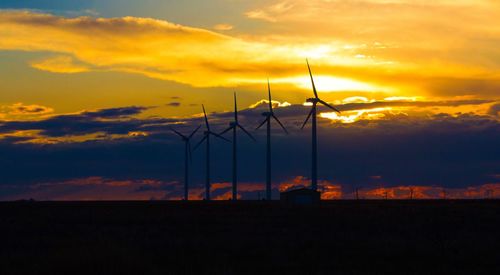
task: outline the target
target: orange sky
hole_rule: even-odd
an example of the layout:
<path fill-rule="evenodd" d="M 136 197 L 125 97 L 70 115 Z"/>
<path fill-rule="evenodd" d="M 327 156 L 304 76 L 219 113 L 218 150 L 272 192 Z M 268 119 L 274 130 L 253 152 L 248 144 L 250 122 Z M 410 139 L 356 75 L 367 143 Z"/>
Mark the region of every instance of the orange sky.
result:
<path fill-rule="evenodd" d="M 248 5 L 227 3 L 228 9 L 235 11 L 232 19 L 205 26 L 194 21 L 196 27 L 171 21 L 166 18 L 127 16 L 109 17 L 104 10 L 77 14 L 5 9 L 0 11 L 0 49 L 3 92 L 0 96 L 0 103 L 6 106 L 22 103 L 26 105 L 38 104 L 62 113 L 129 105 L 161 105 L 174 97 L 181 97 L 192 104 L 207 103 L 216 111 L 224 111 L 231 98 L 224 96 L 233 90 L 240 90 L 242 104 L 248 106 L 261 99 L 266 77 L 271 79 L 277 100 L 300 105 L 311 90 L 306 73 L 305 58 L 310 58 L 317 81 L 318 90 L 331 102 L 341 102 L 345 99 L 360 96 L 365 100 L 378 100 L 397 96 L 424 100 L 447 99 L 498 99 L 500 84 L 498 40 L 500 36 L 500 6 L 494 1 L 398 1 L 376 0 L 354 1 L 296 0 L 258 2 Z M 174 110 L 163 106 L 150 114 L 158 115 L 192 115 L 200 111 L 184 105 Z M 206 14 L 216 22 L 220 14 Z"/>

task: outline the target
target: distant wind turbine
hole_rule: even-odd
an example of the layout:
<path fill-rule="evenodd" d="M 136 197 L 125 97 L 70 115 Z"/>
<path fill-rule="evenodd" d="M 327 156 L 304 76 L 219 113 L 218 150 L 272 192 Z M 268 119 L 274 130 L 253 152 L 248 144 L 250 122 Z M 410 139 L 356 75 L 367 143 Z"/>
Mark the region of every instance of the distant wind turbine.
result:
<path fill-rule="evenodd" d="M 191 147 L 191 142 L 190 144 L 191 139 L 200 128 L 202 126 L 200 125 L 188 136 L 186 136 L 175 130 L 175 129 L 171 128 L 172 131 L 180 137 L 185 144 L 185 156 L 184 177 L 184 200 L 189 200 L 189 164 L 192 158 Z"/>
<path fill-rule="evenodd" d="M 256 141 L 254 137 L 239 123 L 238 116 L 237 102 L 236 93 L 234 93 L 234 120 L 230 123 L 228 128 L 221 133 L 220 135 L 224 134 L 231 130 L 232 130 L 233 134 L 233 138 L 232 142 L 233 146 L 232 165 L 233 165 L 232 170 L 232 200 L 237 200 L 237 129 L 239 128 L 254 141 Z"/>
<path fill-rule="evenodd" d="M 311 189 L 317 191 L 317 104 L 320 103 L 325 106 L 335 111 L 336 112 L 340 113 L 340 111 L 318 97 L 314 81 L 310 67 L 307 58 L 306 60 L 307 64 L 311 81 L 314 94 L 315 97 L 307 99 L 307 102 L 312 103 L 312 107 L 305 121 L 302 126 L 302 130 L 304 128 L 310 118 L 312 117 L 312 154 Z"/>
<path fill-rule="evenodd" d="M 269 107 L 269 111 L 261 114 L 266 118 L 256 129 L 260 129 L 265 123 L 267 126 L 267 130 L 266 165 L 266 200 L 271 200 L 271 196 L 272 194 L 271 190 L 272 186 L 271 181 L 271 119 L 274 119 L 282 128 L 287 135 L 288 132 L 281 122 L 275 115 L 273 111 L 270 84 L 268 78 L 268 87 Z"/>
<path fill-rule="evenodd" d="M 204 133 L 204 137 L 197 143 L 194 149 L 196 150 L 205 140 L 206 144 L 206 172 L 205 193 L 205 198 L 206 200 L 210 200 L 210 191 L 211 187 L 210 178 L 210 136 L 212 135 L 219 138 L 229 142 L 229 140 L 210 130 L 210 127 L 205 109 L 203 103 L 202 105 L 204 116 L 206 127 L 206 129 Z"/>

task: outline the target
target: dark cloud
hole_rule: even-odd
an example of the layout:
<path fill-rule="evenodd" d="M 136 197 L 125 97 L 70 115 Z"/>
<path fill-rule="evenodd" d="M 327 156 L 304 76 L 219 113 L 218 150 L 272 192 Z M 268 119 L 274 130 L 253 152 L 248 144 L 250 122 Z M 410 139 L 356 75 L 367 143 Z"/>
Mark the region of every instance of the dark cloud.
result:
<path fill-rule="evenodd" d="M 141 131 L 144 126 L 170 122 L 174 120 L 163 119 L 138 120 L 131 117 L 138 114 L 149 108 L 145 107 L 125 107 L 120 108 L 105 109 L 94 111 L 88 111 L 78 114 L 54 116 L 43 120 L 33 121 L 10 121 L 0 124 L 0 133 L 6 134 L 17 131 L 36 130 L 41 131 L 41 135 L 51 137 L 60 137 L 72 135 L 80 135 L 100 133 L 101 132 L 109 134 L 126 134 L 132 131 Z"/>
<path fill-rule="evenodd" d="M 81 114 L 82 117 L 91 118 L 114 118 L 127 117 L 139 114 L 148 109 L 150 109 L 147 107 L 129 106 L 131 107 L 112 108 L 108 109 L 104 109 L 96 111 L 89 112 L 85 112 Z"/>
<path fill-rule="evenodd" d="M 13 107 L 14 111 L 20 113 L 27 114 L 31 114 L 46 113 L 50 111 L 51 110 L 46 107 L 42 106 L 32 106 L 31 108 L 27 106 L 24 106 L 20 105 L 22 106 L 17 106 Z"/>
<path fill-rule="evenodd" d="M 177 107 L 181 106 L 181 103 L 180 102 L 171 102 L 165 105 L 168 106 L 173 107 Z"/>

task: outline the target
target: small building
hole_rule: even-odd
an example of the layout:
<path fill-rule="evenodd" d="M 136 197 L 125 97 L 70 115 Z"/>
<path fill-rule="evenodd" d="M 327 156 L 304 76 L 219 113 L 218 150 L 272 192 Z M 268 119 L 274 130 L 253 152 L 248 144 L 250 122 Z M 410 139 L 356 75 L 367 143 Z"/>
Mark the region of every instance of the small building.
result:
<path fill-rule="evenodd" d="M 321 197 L 321 192 L 317 191 L 307 188 L 299 188 L 301 189 L 296 189 L 283 192 L 280 193 L 280 201 L 287 204 L 300 205 L 310 205 L 319 204 Z"/>

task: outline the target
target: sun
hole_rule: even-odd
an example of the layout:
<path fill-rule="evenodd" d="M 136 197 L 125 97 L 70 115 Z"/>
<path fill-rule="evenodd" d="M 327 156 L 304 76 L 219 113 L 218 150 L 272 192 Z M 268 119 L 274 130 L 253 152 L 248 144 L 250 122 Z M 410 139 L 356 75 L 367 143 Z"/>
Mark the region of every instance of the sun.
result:
<path fill-rule="evenodd" d="M 319 76 L 314 76 L 314 81 L 318 92 L 327 92 L 350 91 L 357 91 L 372 92 L 379 91 L 387 89 L 369 83 L 363 82 L 348 78 L 332 77 L 334 76 L 317 75 Z M 298 87 L 302 89 L 312 89 L 311 82 L 309 76 L 303 76 L 290 79 L 289 81 Z"/>

